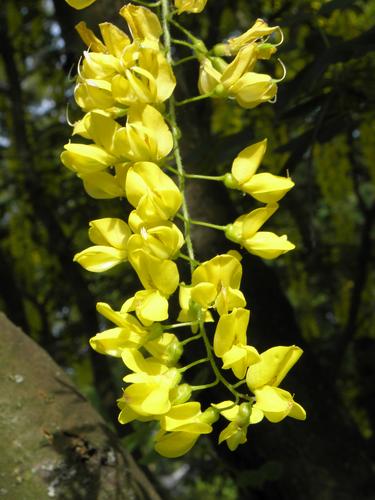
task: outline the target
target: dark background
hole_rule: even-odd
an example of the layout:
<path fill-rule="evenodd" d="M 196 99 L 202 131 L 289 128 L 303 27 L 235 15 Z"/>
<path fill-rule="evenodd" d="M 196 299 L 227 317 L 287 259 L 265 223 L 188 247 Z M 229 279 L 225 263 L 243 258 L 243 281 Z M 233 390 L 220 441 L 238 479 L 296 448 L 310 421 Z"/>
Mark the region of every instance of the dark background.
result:
<path fill-rule="evenodd" d="M 230 101 L 206 100 L 179 109 L 178 120 L 183 132 L 182 146 L 187 171 L 211 174 L 227 172 L 235 155 L 244 147 L 267 136 L 269 144 L 263 167 L 272 172 L 291 175 L 297 186 L 283 200 L 269 227 L 280 234 L 287 233 L 298 249 L 272 263 L 245 257 L 243 283 L 252 315 L 248 340 L 261 350 L 276 345 L 298 344 L 306 351 L 284 385 L 308 411 L 306 423 L 290 419 L 279 424 L 262 423 L 249 429 L 248 442 L 234 453 L 203 438 L 193 451 L 179 460 L 168 461 L 152 452 L 151 427 L 141 424 L 119 429 L 119 441 L 136 456 L 165 498 L 276 499 L 373 499 L 375 342 L 374 307 L 375 142 L 374 83 L 375 64 L 375 1 L 208 0 L 207 9 L 198 16 L 181 16 L 179 21 L 205 40 L 208 47 L 247 29 L 259 16 L 284 29 L 285 41 L 278 54 L 288 69 L 286 80 L 280 85 L 277 104 L 265 104 L 253 110 L 243 110 Z M 3 0 L 0 17 L 0 308 L 39 344 L 71 375 L 81 390 L 115 427 L 117 411 L 115 401 L 120 392 L 123 367 L 117 360 L 98 355 L 88 348 L 88 338 L 106 326 L 94 311 L 97 299 L 118 306 L 139 287 L 134 275 L 126 264 L 102 275 L 90 274 L 71 261 L 74 253 L 88 246 L 87 221 L 103 216 L 124 216 L 122 202 L 89 200 L 78 180 L 59 163 L 59 155 L 71 132 L 65 116 L 78 117 L 72 96 L 77 62 L 84 47 L 73 27 L 83 18 L 93 29 L 99 21 L 113 21 L 125 30 L 125 22 L 116 14 L 123 2 L 99 0 L 85 11 L 76 12 L 61 0 Z M 252 207 L 251 199 L 195 182 L 188 185 L 189 202 L 194 216 L 220 224 L 229 222 Z M 230 248 L 215 231 L 200 230 L 193 233 L 199 259 L 205 259 Z M 190 62 L 175 69 L 178 77 L 177 99 L 196 95 L 197 63 Z M 269 62 L 262 69 L 276 75 L 281 69 Z M 175 59 L 189 55 L 187 48 L 175 52 Z"/>

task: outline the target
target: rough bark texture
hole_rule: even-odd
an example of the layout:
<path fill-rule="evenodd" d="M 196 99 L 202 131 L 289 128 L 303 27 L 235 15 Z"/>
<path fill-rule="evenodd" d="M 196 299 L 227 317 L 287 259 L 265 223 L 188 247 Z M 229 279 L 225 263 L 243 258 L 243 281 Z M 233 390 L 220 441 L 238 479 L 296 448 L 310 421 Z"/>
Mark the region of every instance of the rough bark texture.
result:
<path fill-rule="evenodd" d="M 95 410 L 78 391 L 63 370 L 51 359 L 49 355 L 0 313 L 0 336 L 2 348 L 0 352 L 0 497 L 9 500 L 79 499 L 102 500 L 142 499 L 161 500 L 158 495 L 131 458 L 119 446 L 115 436 Z"/>

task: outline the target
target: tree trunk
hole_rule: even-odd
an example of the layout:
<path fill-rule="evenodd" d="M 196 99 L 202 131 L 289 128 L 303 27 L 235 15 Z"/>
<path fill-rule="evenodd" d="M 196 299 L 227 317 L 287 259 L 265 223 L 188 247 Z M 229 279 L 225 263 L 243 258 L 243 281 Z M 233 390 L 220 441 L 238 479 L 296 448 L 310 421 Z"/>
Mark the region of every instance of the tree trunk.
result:
<path fill-rule="evenodd" d="M 65 373 L 44 351 L 2 314 L 0 314 L 0 337 L 2 348 L 0 355 L 0 439 L 2 451 L 0 455 L 0 496 L 7 499 L 40 500 L 55 498 L 67 500 L 92 499 L 102 500 L 143 499 L 160 500 L 159 496 L 136 465 L 131 456 L 122 450 L 115 436 L 95 410 L 79 392 Z"/>

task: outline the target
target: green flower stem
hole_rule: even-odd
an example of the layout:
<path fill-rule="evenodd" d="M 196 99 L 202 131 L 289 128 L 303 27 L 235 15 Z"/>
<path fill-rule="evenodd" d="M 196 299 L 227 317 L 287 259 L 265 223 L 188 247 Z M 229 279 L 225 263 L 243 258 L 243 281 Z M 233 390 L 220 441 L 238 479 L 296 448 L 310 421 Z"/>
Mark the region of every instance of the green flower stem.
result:
<path fill-rule="evenodd" d="M 217 385 L 218 385 L 219 381 L 217 378 L 214 382 L 208 384 L 193 386 L 191 386 L 191 390 L 194 391 L 202 390 L 213 387 Z"/>
<path fill-rule="evenodd" d="M 176 102 L 176 106 L 181 106 L 194 102 L 202 100 L 207 98 L 212 97 L 213 93 L 214 92 L 210 92 L 210 93 L 200 95 L 180 101 Z"/>
<path fill-rule="evenodd" d="M 169 112 L 171 128 L 174 142 L 174 153 L 180 190 L 182 194 L 182 212 L 184 219 L 184 233 L 187 250 L 190 261 L 191 272 L 193 272 L 195 266 L 194 263 L 195 259 L 194 254 L 190 231 L 191 226 L 189 212 L 185 196 L 185 174 L 180 151 L 178 138 L 179 136 L 179 131 L 177 126 L 175 104 L 174 96 L 172 95 L 169 100 Z M 167 60 L 171 65 L 173 64 L 171 51 L 172 43 L 168 20 L 170 17 L 170 7 L 169 0 L 161 0 L 162 12 L 162 19 L 164 35 L 164 42 Z"/>
<path fill-rule="evenodd" d="M 185 177 L 189 179 L 206 180 L 222 182 L 225 178 L 225 175 L 219 176 L 214 176 L 195 174 L 185 174 Z"/>
<path fill-rule="evenodd" d="M 195 366 L 209 361 L 209 359 L 207 358 L 203 358 L 189 364 L 184 367 L 180 368 L 178 371 L 181 373 L 183 373 L 189 369 Z"/>
<path fill-rule="evenodd" d="M 188 222 L 191 224 L 197 225 L 210 228 L 213 229 L 224 231 L 226 230 L 227 226 L 218 225 L 210 223 L 203 221 L 201 221 L 189 219 Z M 187 222 L 187 221 L 184 216 L 178 213 L 177 212 L 176 217 L 177 217 L 185 223 Z"/>
<path fill-rule="evenodd" d="M 226 226 L 218 225 L 202 221 L 192 220 L 190 220 L 191 224 L 198 225 L 203 227 L 207 227 L 213 229 L 224 231 L 226 230 Z"/>
<path fill-rule="evenodd" d="M 173 167 L 169 166 L 166 166 L 166 169 L 173 173 L 177 175 L 179 175 L 179 174 L 178 170 Z"/>
<path fill-rule="evenodd" d="M 243 394 L 237 392 L 233 385 L 228 382 L 222 375 L 219 369 L 216 364 L 212 351 L 211 345 L 205 330 L 204 324 L 202 320 L 200 320 L 200 329 L 206 349 L 207 357 L 215 374 L 216 379 L 224 385 L 228 390 L 230 392 L 235 396 L 235 404 L 241 399 L 250 400 L 250 396 Z"/>
<path fill-rule="evenodd" d="M 184 346 L 189 343 L 195 340 L 202 338 L 202 336 L 199 332 L 199 334 L 193 336 L 185 340 L 180 342 L 181 345 Z"/>
<path fill-rule="evenodd" d="M 193 50 L 195 49 L 194 45 L 186 41 L 177 39 L 171 39 L 171 42 L 175 43 L 173 44 L 181 45 L 185 46 Z M 171 64 L 173 65 L 172 61 Z"/>
<path fill-rule="evenodd" d="M 242 380 L 233 385 L 233 388 L 236 388 L 246 383 L 246 379 L 245 379 L 243 380 Z"/>
<path fill-rule="evenodd" d="M 174 62 L 173 65 L 175 67 L 185 63 L 193 60 L 197 60 L 197 56 L 193 55 L 191 55 L 178 60 L 179 61 Z"/>

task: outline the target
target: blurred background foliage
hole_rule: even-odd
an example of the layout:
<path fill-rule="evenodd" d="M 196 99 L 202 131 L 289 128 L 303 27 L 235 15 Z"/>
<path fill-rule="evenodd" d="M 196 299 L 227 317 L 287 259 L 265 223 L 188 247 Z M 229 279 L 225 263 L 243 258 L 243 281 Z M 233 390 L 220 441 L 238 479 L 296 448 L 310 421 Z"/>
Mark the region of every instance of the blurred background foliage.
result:
<path fill-rule="evenodd" d="M 361 488 L 355 498 L 373 498 L 366 488 L 374 458 L 375 378 L 374 239 L 375 209 L 375 86 L 372 79 L 375 72 L 375 1 L 345 0 L 209 0 L 205 12 L 198 16 L 181 16 L 180 21 L 210 46 L 247 29 L 258 16 L 282 27 L 286 39 L 278 54 L 287 68 L 287 77 L 280 86 L 277 104 L 265 104 L 249 112 L 228 101 L 203 101 L 179 110 L 187 169 L 210 173 L 227 171 L 235 155 L 248 144 L 267 137 L 269 142 L 264 166 L 274 173 L 290 173 L 297 186 L 287 195 L 270 226 L 296 243 L 298 250 L 267 265 L 269 276 L 281 284 L 279 294 L 254 298 L 269 314 L 289 307 L 296 321 L 288 341 L 276 332 L 272 333 L 280 344 L 292 342 L 306 347 L 315 371 L 298 372 L 298 400 L 309 410 L 307 423 L 280 424 L 292 450 L 301 447 L 298 439 L 311 443 L 311 476 L 315 475 L 314 446 L 326 447 L 327 432 L 320 435 L 321 420 L 314 423 L 314 414 L 328 417 L 334 424 L 333 451 L 325 460 L 341 464 L 349 459 L 348 474 L 355 460 L 362 467 Z M 71 131 L 65 116 L 77 116 L 72 96 L 77 63 L 84 47 L 73 27 L 83 18 L 92 27 L 105 20 L 125 26 L 116 13 L 123 2 L 99 0 L 86 11 L 75 12 L 61 0 L 3 0 L 0 17 L 0 308 L 51 354 L 55 360 L 67 370 L 82 391 L 115 426 L 116 417 L 115 398 L 120 394 L 122 365 L 90 351 L 87 339 L 106 325 L 94 312 L 97 299 L 117 306 L 137 289 L 136 279 L 126 264 L 100 276 L 88 273 L 72 262 L 72 254 L 88 246 L 87 229 L 89 220 L 104 216 L 123 216 L 125 207 L 122 201 L 94 201 L 84 193 L 81 183 L 59 163 L 59 154 Z M 265 433 L 275 448 L 283 446 L 272 425 L 254 430 L 237 458 L 204 439 L 186 458 L 169 462 L 155 455 L 148 437 L 153 427 L 138 424 L 119 430 L 120 438 L 147 470 L 166 498 L 279 499 L 310 498 L 309 494 L 297 496 L 293 483 L 310 484 L 297 452 L 287 468 L 271 445 L 260 450 L 261 433 Z M 179 78 L 178 99 L 196 95 L 197 63 L 190 62 L 176 68 Z M 335 485 L 344 478 L 317 477 L 321 499 L 341 498 Z M 227 214 L 243 213 L 252 206 L 247 198 L 231 194 L 226 199 Z M 343 456 L 342 444 L 348 441 L 361 452 L 361 457 L 353 450 L 353 457 Z M 282 66 L 267 63 L 264 70 L 280 75 Z M 183 47 L 174 53 L 176 59 L 189 55 Z M 304 385 L 317 388 L 317 392 L 304 392 Z"/>

